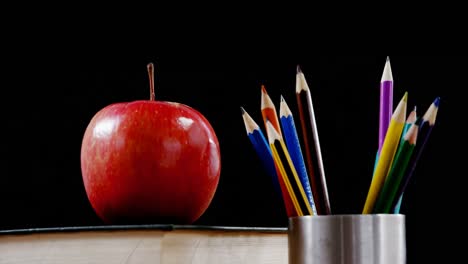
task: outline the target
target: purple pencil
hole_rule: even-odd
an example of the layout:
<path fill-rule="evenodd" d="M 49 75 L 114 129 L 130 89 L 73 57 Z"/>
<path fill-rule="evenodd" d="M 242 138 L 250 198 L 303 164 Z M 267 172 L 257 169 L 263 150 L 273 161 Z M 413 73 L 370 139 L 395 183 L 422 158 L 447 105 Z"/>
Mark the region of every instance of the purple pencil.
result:
<path fill-rule="evenodd" d="M 380 100 L 379 123 L 379 139 L 378 152 L 380 152 L 382 145 L 383 145 L 386 133 L 391 120 L 391 118 L 393 111 L 393 78 L 390 63 L 389 57 L 387 57 L 386 62 L 380 84 Z"/>

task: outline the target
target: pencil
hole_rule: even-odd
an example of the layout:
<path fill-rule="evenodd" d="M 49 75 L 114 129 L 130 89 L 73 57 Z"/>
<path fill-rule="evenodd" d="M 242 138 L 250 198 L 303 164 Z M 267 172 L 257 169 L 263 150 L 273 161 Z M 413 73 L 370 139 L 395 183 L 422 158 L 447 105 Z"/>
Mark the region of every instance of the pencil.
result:
<path fill-rule="evenodd" d="M 285 142 L 292 161 L 295 167 L 302 185 L 307 196 L 309 202 L 315 215 L 317 215 L 314 201 L 304 160 L 298 136 L 296 129 L 293 115 L 291 111 L 283 97 L 281 95 L 280 110 L 280 121 L 283 132 Z"/>
<path fill-rule="evenodd" d="M 379 153 L 384 143 L 385 137 L 387 132 L 389 124 L 390 124 L 393 110 L 393 79 L 389 56 L 387 57 L 380 84 L 380 100 L 379 123 L 379 141 L 378 147 Z"/>
<path fill-rule="evenodd" d="M 376 202 L 375 207 L 373 213 L 389 213 L 392 208 L 392 205 L 395 205 L 397 201 L 397 193 L 405 172 L 415 147 L 419 129 L 418 123 L 414 123 L 411 127 L 407 133 L 403 138 L 403 144 L 399 144 L 398 150 L 395 156 L 394 162 Z"/>
<path fill-rule="evenodd" d="M 417 118 L 417 113 L 416 111 L 417 109 L 415 105 L 413 109 L 410 113 L 407 118 L 404 126 L 403 129 L 399 144 L 402 144 L 404 140 L 404 136 L 413 123 L 415 123 L 415 122 Z M 374 165 L 374 172 L 376 167 L 378 159 L 378 154 Z"/>
<path fill-rule="evenodd" d="M 386 177 L 390 169 L 390 166 L 398 146 L 405 121 L 406 114 L 407 98 L 408 93 L 406 92 L 393 113 L 379 157 L 378 163 L 371 181 L 371 185 L 364 205 L 363 214 L 368 214 L 372 213 L 377 198 L 381 190 Z"/>
<path fill-rule="evenodd" d="M 391 119 L 393 109 L 393 79 L 389 56 L 387 57 L 380 84 L 380 98 L 379 121 L 379 128 L 378 151 L 377 149 L 374 165 L 374 172 L 378 162 L 380 150 L 381 150 L 389 124 Z"/>
<path fill-rule="evenodd" d="M 273 126 L 280 136 L 282 136 L 282 134 L 278 119 L 277 114 L 276 108 L 266 90 L 264 85 L 262 85 L 261 88 L 261 111 L 264 123 L 266 130 L 266 121 L 269 120 Z"/>
<path fill-rule="evenodd" d="M 278 193 L 282 193 L 279 185 L 278 178 L 270 148 L 262 132 L 259 127 L 243 107 L 241 107 L 242 115 L 244 123 L 247 133 L 248 137 L 252 144 L 258 156 L 261 160 L 264 167 L 267 172 L 271 177 L 275 189 Z"/>
<path fill-rule="evenodd" d="M 414 153 L 410 161 L 409 168 L 405 174 L 403 179 L 403 183 L 398 191 L 397 196 L 402 198 L 404 192 L 407 187 L 410 180 L 416 168 L 418 162 L 423 152 L 435 124 L 436 119 L 440 102 L 440 97 L 437 97 L 431 104 L 425 113 L 424 116 L 417 121 L 421 123 L 419 126 L 419 137 L 421 143 L 416 146 Z M 397 209 L 395 204 L 394 212 L 399 214 L 399 206 Z"/>
<path fill-rule="evenodd" d="M 417 108 L 415 105 L 413 109 L 410 113 L 407 118 L 402 132 L 402 136 L 400 142 L 401 144 L 404 140 L 404 137 L 408 131 L 411 126 L 416 122 L 417 118 Z"/>
<path fill-rule="evenodd" d="M 295 216 L 295 210 L 293 207 L 293 205 L 283 181 L 278 174 L 278 170 L 274 162 L 272 154 L 268 143 L 266 140 L 264 135 L 258 125 L 246 111 L 243 107 L 241 107 L 242 115 L 244 123 L 247 133 L 248 137 L 261 161 L 264 168 L 271 178 L 276 192 L 280 194 L 282 198 L 288 217 Z"/>
<path fill-rule="evenodd" d="M 415 105 L 412 112 L 409 114 L 404 127 L 400 141 L 399 145 L 403 144 L 404 138 L 409 128 L 416 122 L 417 118 L 417 109 Z M 399 213 L 401 205 L 403 193 L 399 198 L 395 206 L 394 207 L 394 213 Z"/>
<path fill-rule="evenodd" d="M 313 215 L 311 207 L 306 196 L 303 188 L 293 164 L 287 149 L 282 138 L 276 130 L 267 119 L 267 134 L 275 163 L 276 163 L 287 187 L 291 198 L 295 207 L 298 216 L 309 215 Z"/>
<path fill-rule="evenodd" d="M 298 105 L 302 131 L 302 135 L 307 168 L 309 175 L 314 200 L 318 216 L 319 215 L 324 215 L 331 214 L 331 210 L 326 181 L 319 139 L 315 117 L 310 90 L 307 83 L 304 75 L 299 66 L 297 66 L 296 83 L 296 97 Z"/>
<path fill-rule="evenodd" d="M 398 152 L 398 147 L 402 144 L 404 140 L 405 130 L 406 127 L 408 126 L 408 128 L 408 130 L 411 126 L 411 123 L 409 126 L 408 125 L 408 118 L 407 118 L 404 125 L 400 136 L 399 143 L 397 145 L 397 150 Z M 389 171 L 390 171 L 393 165 L 394 160 L 395 156 L 391 159 L 389 166 Z M 412 115 L 408 115 L 409 118 Z M 388 177 L 388 172 L 387 175 Z"/>

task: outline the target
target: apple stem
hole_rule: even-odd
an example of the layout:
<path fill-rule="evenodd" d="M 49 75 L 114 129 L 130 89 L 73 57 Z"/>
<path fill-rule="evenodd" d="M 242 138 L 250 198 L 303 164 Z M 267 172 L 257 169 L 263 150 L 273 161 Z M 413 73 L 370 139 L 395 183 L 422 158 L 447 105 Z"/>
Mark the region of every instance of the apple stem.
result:
<path fill-rule="evenodd" d="M 150 100 L 153 101 L 155 100 L 155 96 L 154 81 L 154 67 L 153 63 L 149 63 L 147 66 L 148 73 L 149 77 L 150 93 Z"/>

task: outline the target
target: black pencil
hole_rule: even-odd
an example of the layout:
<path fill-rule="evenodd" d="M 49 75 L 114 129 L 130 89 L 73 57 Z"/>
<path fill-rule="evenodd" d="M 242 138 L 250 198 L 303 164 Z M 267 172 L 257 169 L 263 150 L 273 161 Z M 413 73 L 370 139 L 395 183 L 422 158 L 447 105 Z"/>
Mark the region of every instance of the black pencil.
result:
<path fill-rule="evenodd" d="M 409 164 L 409 168 L 406 172 L 403 179 L 400 187 L 397 194 L 398 199 L 396 201 L 392 206 L 394 213 L 399 213 L 400 208 L 397 204 L 398 200 L 402 198 L 404 192 L 408 185 L 411 178 L 415 171 L 416 166 L 424 151 L 426 145 L 430 136 L 432 130 L 435 125 L 435 123 L 439 107 L 440 99 L 438 96 L 431 104 L 423 116 L 416 121 L 419 125 L 419 135 L 421 143 L 416 146 L 414 152 L 412 156 Z"/>
<path fill-rule="evenodd" d="M 299 66 L 297 66 L 296 83 L 296 97 L 298 105 L 301 124 L 303 141 L 308 171 L 317 212 L 318 215 L 326 215 L 331 214 L 331 210 L 330 205 L 326 181 L 322 158 L 320 145 L 310 90 L 306 81 L 304 75 Z"/>
<path fill-rule="evenodd" d="M 271 149 L 273 157 L 288 189 L 289 193 L 297 212 L 298 216 L 307 215 L 313 215 L 313 212 L 303 187 L 293 163 L 290 156 L 286 146 L 282 138 L 270 122 L 267 119 L 266 126 L 267 134 Z"/>

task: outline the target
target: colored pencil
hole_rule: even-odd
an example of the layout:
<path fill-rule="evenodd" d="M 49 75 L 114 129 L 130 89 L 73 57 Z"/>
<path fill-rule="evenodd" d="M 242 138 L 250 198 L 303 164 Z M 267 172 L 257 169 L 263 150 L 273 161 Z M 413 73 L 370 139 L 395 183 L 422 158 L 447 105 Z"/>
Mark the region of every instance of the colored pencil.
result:
<path fill-rule="evenodd" d="M 379 128 L 378 151 L 377 149 L 374 165 L 374 172 L 377 165 L 380 151 L 382 147 L 389 124 L 391 119 L 393 108 L 393 79 L 391 67 L 389 57 L 387 57 L 380 84 L 380 99 L 379 124 Z"/>
<path fill-rule="evenodd" d="M 419 126 L 419 137 L 421 143 L 416 146 L 414 153 L 410 161 L 409 169 L 405 174 L 403 179 L 403 183 L 397 193 L 397 197 L 402 197 L 404 192 L 407 187 L 410 180 L 413 175 L 416 168 L 417 164 L 420 159 L 435 124 L 436 119 L 440 102 L 440 98 L 438 96 L 431 104 L 425 113 L 424 116 L 417 121 L 421 123 Z M 398 210 L 393 209 L 395 213 L 399 213 L 399 208 L 395 208 Z"/>
<path fill-rule="evenodd" d="M 392 208 L 392 205 L 395 205 L 398 199 L 397 194 L 398 190 L 403 178 L 411 157 L 415 147 L 418 134 L 419 128 L 418 124 L 414 123 L 411 127 L 408 132 L 404 137 L 403 144 L 399 145 L 397 153 L 396 153 L 393 165 L 386 179 L 383 187 L 381 191 L 375 204 L 374 213 L 389 213 Z"/>
<path fill-rule="evenodd" d="M 408 130 L 411 126 L 411 124 L 408 125 L 408 119 L 408 118 L 407 118 L 404 125 L 400 136 L 400 140 L 397 146 L 397 150 L 398 152 L 398 147 L 403 143 L 404 139 L 405 132 L 405 128 L 408 126 Z M 391 169 L 394 161 L 395 155 L 391 160 L 389 166 L 389 172 Z M 408 115 L 409 118 L 411 115 Z M 388 176 L 388 173 L 387 174 Z"/>
<path fill-rule="evenodd" d="M 409 128 L 416 122 L 417 118 L 417 110 L 416 105 L 413 110 L 410 114 L 409 114 L 404 127 L 403 130 L 400 142 L 399 145 L 403 144 L 404 138 Z M 401 205 L 403 193 L 399 198 L 394 208 L 394 213 L 399 213 Z"/>
<path fill-rule="evenodd" d="M 389 56 L 387 57 L 385 65 L 380 84 L 380 100 L 379 123 L 379 142 L 378 147 L 379 153 L 384 143 L 385 137 L 387 132 L 389 124 L 390 124 L 393 110 L 393 79 Z"/>
<path fill-rule="evenodd" d="M 404 137 L 408 131 L 411 126 L 416 122 L 417 118 L 417 108 L 415 105 L 413 109 L 410 113 L 407 118 L 402 132 L 402 136 L 400 142 L 401 144 L 405 140 Z"/>
<path fill-rule="evenodd" d="M 398 146 L 405 121 L 406 114 L 407 100 L 408 93 L 406 92 L 393 113 L 379 157 L 378 163 L 373 176 L 363 210 L 363 214 L 368 214 L 372 213 L 377 198 L 381 190 L 386 177 L 390 169 L 390 164 L 391 164 Z"/>
<path fill-rule="evenodd" d="M 291 198 L 295 207 L 298 216 L 309 215 L 313 215 L 313 212 L 309 203 L 306 195 L 303 188 L 291 159 L 289 153 L 281 136 L 267 119 L 267 134 L 275 163 L 276 163 L 287 187 Z"/>
<path fill-rule="evenodd" d="M 295 124 L 293 115 L 284 98 L 281 95 L 280 110 L 280 121 L 283 132 L 285 142 L 291 158 L 294 165 L 298 174 L 303 187 L 313 211 L 316 215 L 316 210 L 314 201 L 304 160 Z"/>
<path fill-rule="evenodd" d="M 241 107 L 242 115 L 244 123 L 247 133 L 249 139 L 252 144 L 257 155 L 260 159 L 266 171 L 272 179 L 273 184 L 275 191 L 281 195 L 288 217 L 295 216 L 295 210 L 293 207 L 293 205 L 283 181 L 278 174 L 278 170 L 274 162 L 270 147 L 264 135 L 258 125 L 246 111 L 243 107 Z"/>
<path fill-rule="evenodd" d="M 252 144 L 258 156 L 261 160 L 264 167 L 267 172 L 271 177 L 275 189 L 278 193 L 282 193 L 279 185 L 278 178 L 275 167 L 271 151 L 264 135 L 258 126 L 252 118 L 245 110 L 242 106 L 241 108 L 244 123 L 247 133 L 248 137 Z"/>
<path fill-rule="evenodd" d="M 269 120 L 273 126 L 280 136 L 282 136 L 282 134 L 277 114 L 276 108 L 266 90 L 264 85 L 262 85 L 261 88 L 261 111 L 264 123 L 266 130 L 266 121 Z"/>
<path fill-rule="evenodd" d="M 326 215 L 331 214 L 330 204 L 327 186 L 321 151 L 314 110 L 310 90 L 304 75 L 299 66 L 297 66 L 296 83 L 296 97 L 298 105 L 302 131 L 302 135 L 306 160 L 307 169 L 309 176 L 317 212 L 318 215 Z"/>
<path fill-rule="evenodd" d="M 415 123 L 415 122 L 417 118 L 416 106 L 415 106 L 408 116 L 407 118 L 404 126 L 403 129 L 399 144 L 402 144 L 404 140 L 404 136 L 413 123 Z M 377 155 L 374 166 L 374 171 L 377 164 L 378 158 L 378 153 Z"/>

